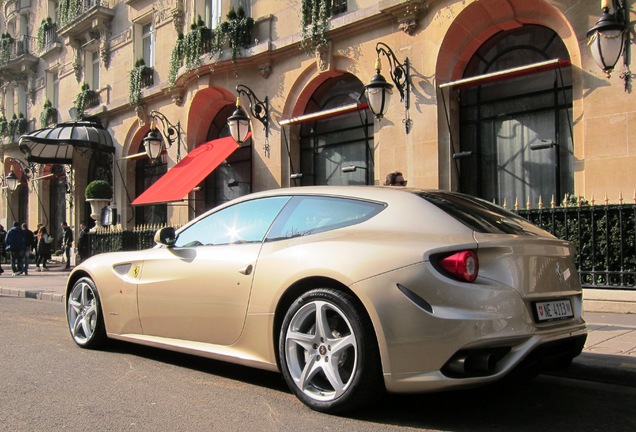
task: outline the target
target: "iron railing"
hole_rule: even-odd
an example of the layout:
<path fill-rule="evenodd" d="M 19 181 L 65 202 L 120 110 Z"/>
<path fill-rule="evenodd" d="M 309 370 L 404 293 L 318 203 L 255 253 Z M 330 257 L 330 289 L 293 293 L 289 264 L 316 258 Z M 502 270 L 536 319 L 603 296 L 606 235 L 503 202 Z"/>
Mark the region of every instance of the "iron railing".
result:
<path fill-rule="evenodd" d="M 115 229 L 103 229 L 91 232 L 88 235 L 89 256 L 115 251 L 125 251 L 142 250 L 151 248 L 155 245 L 154 236 L 160 226 L 143 226 L 136 227 L 131 230 Z"/>
<path fill-rule="evenodd" d="M 549 208 L 545 209 L 517 210 L 518 214 L 559 238 L 573 243 L 577 246 L 576 261 L 582 286 L 586 288 L 621 289 L 636 290 L 636 204 L 617 204 L 615 205 L 599 205 Z"/>
<path fill-rule="evenodd" d="M 11 61 L 13 61 L 26 54 L 30 54 L 35 55 L 37 42 L 35 38 L 28 36 L 21 36 L 15 39 L 7 37 L 2 39 L 0 43 L 0 66 L 4 66 Z"/>

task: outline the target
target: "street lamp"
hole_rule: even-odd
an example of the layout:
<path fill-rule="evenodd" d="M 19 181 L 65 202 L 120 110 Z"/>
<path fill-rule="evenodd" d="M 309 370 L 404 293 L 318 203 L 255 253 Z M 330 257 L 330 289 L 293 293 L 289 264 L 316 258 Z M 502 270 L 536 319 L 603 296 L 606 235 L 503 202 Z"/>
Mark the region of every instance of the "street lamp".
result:
<path fill-rule="evenodd" d="M 15 191 L 19 187 L 20 181 L 20 180 L 15 173 L 14 170 L 13 166 L 11 166 L 10 171 L 10 173 L 6 176 L 5 180 L 7 185 L 7 188 L 11 191 Z"/>
<path fill-rule="evenodd" d="M 152 160 L 158 159 L 161 154 L 163 147 L 163 141 L 160 133 L 153 121 L 149 132 L 143 140 L 145 151 L 148 157 Z"/>
<path fill-rule="evenodd" d="M 164 144 L 163 135 L 168 143 L 167 147 L 171 147 L 176 141 L 177 145 L 177 163 L 181 158 L 180 154 L 182 129 L 179 120 L 176 125 L 171 123 L 163 113 L 153 110 L 150 114 L 152 121 L 150 131 L 143 140 L 146 153 L 150 159 L 154 161 L 158 159 L 166 148 Z M 159 131 L 156 125 L 157 121 L 160 124 L 163 134 Z"/>
<path fill-rule="evenodd" d="M 593 59 L 597 64 L 606 74 L 607 78 L 610 78 L 612 72 L 621 55 L 623 55 L 626 68 L 630 65 L 627 56 L 627 50 L 629 45 L 628 16 L 625 0 L 601 0 L 601 5 L 602 13 L 595 26 L 587 32 L 588 41 Z M 620 76 L 625 80 L 625 86 L 627 90 L 631 73 L 626 72 Z M 615 13 L 610 13 L 611 9 Z"/>
<path fill-rule="evenodd" d="M 267 141 L 269 134 L 269 104 L 267 95 L 263 101 L 257 98 L 251 89 L 244 85 L 240 84 L 236 86 L 237 95 L 236 109 L 227 121 L 232 138 L 240 145 L 246 141 L 249 130 L 249 118 L 243 109 L 240 104 L 240 95 L 246 95 L 249 101 L 249 108 L 250 114 L 264 125 L 265 129 L 265 136 Z"/>
<path fill-rule="evenodd" d="M 388 82 L 381 73 L 381 63 L 380 54 L 386 55 L 389 63 L 391 79 L 400 93 L 401 99 L 405 104 L 405 108 L 408 112 L 410 105 L 410 66 L 408 56 L 402 64 L 398 60 L 392 49 L 382 42 L 378 42 L 376 45 L 377 58 L 375 63 L 376 75 L 374 75 L 370 83 L 365 86 L 365 90 L 369 107 L 377 119 L 381 120 L 387 112 L 390 99 L 393 92 L 393 85 Z M 410 127 L 410 120 L 405 120 L 406 130 L 408 134 Z"/>

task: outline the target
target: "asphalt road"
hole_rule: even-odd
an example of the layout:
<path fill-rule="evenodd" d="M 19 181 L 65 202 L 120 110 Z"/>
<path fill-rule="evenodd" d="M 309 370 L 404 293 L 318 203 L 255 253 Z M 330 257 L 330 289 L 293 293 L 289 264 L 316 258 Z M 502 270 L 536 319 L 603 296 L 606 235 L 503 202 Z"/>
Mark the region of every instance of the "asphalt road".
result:
<path fill-rule="evenodd" d="M 300 403 L 287 389 L 280 375 L 180 354 L 117 342 L 104 352 L 79 349 L 68 335 L 62 303 L 0 296 L 0 431 L 84 431 L 88 430 L 129 431 L 347 431 L 438 430 L 469 431 L 635 431 L 636 425 L 633 409 L 636 404 L 636 390 L 627 382 L 608 383 L 588 381 L 584 375 L 571 378 L 543 376 L 532 382 L 493 386 L 479 389 L 422 395 L 387 396 L 379 405 L 344 416 L 332 416 L 313 412 Z"/>

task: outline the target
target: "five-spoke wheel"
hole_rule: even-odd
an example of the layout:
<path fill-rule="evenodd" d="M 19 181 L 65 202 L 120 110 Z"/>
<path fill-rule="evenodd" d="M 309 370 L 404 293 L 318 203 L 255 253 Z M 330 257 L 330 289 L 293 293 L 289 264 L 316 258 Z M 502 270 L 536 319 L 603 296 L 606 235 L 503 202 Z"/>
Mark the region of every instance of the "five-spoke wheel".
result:
<path fill-rule="evenodd" d="M 316 289 L 306 293 L 297 299 L 288 310 L 284 320 L 279 343 L 279 349 L 283 374 L 292 391 L 306 404 L 314 409 L 325 412 L 335 412 L 353 408 L 368 402 L 381 394 L 380 372 L 376 345 L 371 335 L 370 328 L 365 329 L 365 325 L 370 325 L 367 318 L 360 314 L 351 297 L 344 293 L 330 289 Z"/>
<path fill-rule="evenodd" d="M 67 297 L 67 318 L 70 331 L 74 340 L 79 346 L 87 348 L 97 348 L 105 341 L 106 336 L 98 293 L 94 283 L 88 278 L 80 278 L 73 286 Z"/>

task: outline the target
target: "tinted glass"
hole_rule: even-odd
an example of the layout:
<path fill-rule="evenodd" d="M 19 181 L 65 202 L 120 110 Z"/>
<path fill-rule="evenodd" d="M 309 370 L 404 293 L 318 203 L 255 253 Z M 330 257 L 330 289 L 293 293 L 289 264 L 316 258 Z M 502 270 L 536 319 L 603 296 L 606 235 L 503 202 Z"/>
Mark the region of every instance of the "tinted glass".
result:
<path fill-rule="evenodd" d="M 225 208 L 206 217 L 179 233 L 175 247 L 190 247 L 204 245 L 217 245 L 243 243 L 261 242 L 265 236 L 274 219 L 290 198 L 284 197 L 272 197 L 247 201 Z"/>
<path fill-rule="evenodd" d="M 473 230 L 481 233 L 530 234 L 542 236 L 547 235 L 544 231 L 517 215 L 487 201 L 466 195 L 446 193 L 447 192 L 421 192 L 417 194 L 444 211 Z"/>
<path fill-rule="evenodd" d="M 363 222 L 374 216 L 384 208 L 383 204 L 359 200 L 333 197 L 311 196 L 295 196 L 290 202 L 276 222 L 268 236 L 268 240 L 275 240 L 308 235 L 344 227 Z"/>

